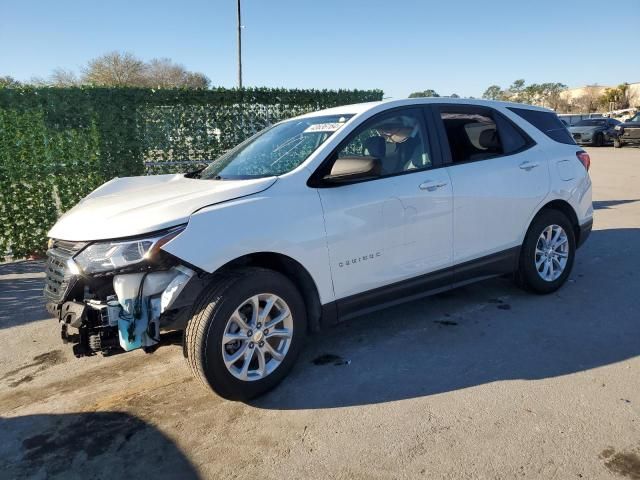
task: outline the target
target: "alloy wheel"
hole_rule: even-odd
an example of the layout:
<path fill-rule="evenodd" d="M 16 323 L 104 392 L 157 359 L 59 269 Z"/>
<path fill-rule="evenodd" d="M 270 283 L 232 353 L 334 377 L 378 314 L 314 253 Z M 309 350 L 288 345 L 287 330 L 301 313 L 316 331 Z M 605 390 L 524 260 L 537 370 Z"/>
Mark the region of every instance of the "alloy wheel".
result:
<path fill-rule="evenodd" d="M 553 282 L 561 276 L 566 267 L 569 255 L 569 243 L 567 235 L 562 227 L 554 224 L 546 227 L 542 232 L 537 240 L 535 252 L 535 263 L 538 274 L 542 279 L 548 282 Z"/>
<path fill-rule="evenodd" d="M 222 353 L 225 366 L 233 376 L 243 381 L 253 381 L 263 379 L 273 372 L 283 361 L 291 345 L 293 333 L 293 320 L 290 309 L 284 300 L 275 294 L 265 293 L 252 296 L 241 303 L 228 320 L 224 330 L 222 341 Z"/>

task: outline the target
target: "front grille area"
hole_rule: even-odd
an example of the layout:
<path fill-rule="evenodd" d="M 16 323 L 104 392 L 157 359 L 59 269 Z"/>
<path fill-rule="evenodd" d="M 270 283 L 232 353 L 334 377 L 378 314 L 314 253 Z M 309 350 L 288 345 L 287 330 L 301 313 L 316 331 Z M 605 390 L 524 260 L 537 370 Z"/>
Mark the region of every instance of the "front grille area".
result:
<path fill-rule="evenodd" d="M 72 278 L 67 269 L 67 261 L 87 244 L 83 242 L 74 242 L 54 240 L 52 245 L 47 252 L 46 278 L 44 292 L 45 299 L 49 302 L 57 303 L 63 300 L 66 292 L 70 285 Z"/>

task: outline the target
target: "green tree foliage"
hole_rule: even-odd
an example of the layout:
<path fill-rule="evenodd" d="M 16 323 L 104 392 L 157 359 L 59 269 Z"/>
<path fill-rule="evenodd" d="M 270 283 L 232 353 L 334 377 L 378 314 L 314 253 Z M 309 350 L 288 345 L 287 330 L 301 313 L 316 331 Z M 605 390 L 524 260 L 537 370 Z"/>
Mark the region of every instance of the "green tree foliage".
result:
<path fill-rule="evenodd" d="M 418 92 L 414 92 L 409 95 L 409 98 L 431 97 L 440 97 L 440 95 L 432 89 L 428 89 L 423 91 Z"/>
<path fill-rule="evenodd" d="M 559 82 L 552 83 L 534 84 L 526 85 L 525 79 L 519 79 L 514 81 L 508 89 L 504 90 L 499 85 L 492 85 L 486 89 L 482 96 L 484 99 L 497 100 L 503 100 L 521 103 L 533 104 L 558 109 L 562 102 L 560 93 L 568 87 Z"/>
<path fill-rule="evenodd" d="M 490 85 L 485 91 L 482 96 L 483 99 L 494 100 L 500 100 L 504 99 L 504 95 L 505 93 L 500 86 L 496 85 Z"/>
<path fill-rule="evenodd" d="M 558 111 L 562 109 L 566 101 L 562 99 L 561 94 L 563 91 L 567 89 L 567 85 L 559 82 L 541 83 L 540 90 L 540 95 L 544 106 L 552 109 Z"/>
<path fill-rule="evenodd" d="M 607 110 L 613 107 L 613 109 L 626 109 L 630 107 L 629 83 L 623 83 L 614 88 L 608 88 L 598 99 L 597 103 Z"/>
<path fill-rule="evenodd" d="M 9 248 L 16 258 L 44 250 L 47 232 L 58 217 L 99 185 L 114 177 L 186 171 L 202 166 L 264 127 L 283 119 L 311 111 L 334 106 L 382 99 L 382 90 L 348 91 L 265 89 L 216 89 L 208 90 L 76 87 L 70 88 L 24 87 L 0 88 L 0 258 Z"/>
<path fill-rule="evenodd" d="M 516 96 L 520 93 L 525 89 L 525 80 L 523 79 L 517 79 L 519 80 L 515 80 L 509 88 L 509 92 L 511 92 L 511 95 L 516 95 Z"/>

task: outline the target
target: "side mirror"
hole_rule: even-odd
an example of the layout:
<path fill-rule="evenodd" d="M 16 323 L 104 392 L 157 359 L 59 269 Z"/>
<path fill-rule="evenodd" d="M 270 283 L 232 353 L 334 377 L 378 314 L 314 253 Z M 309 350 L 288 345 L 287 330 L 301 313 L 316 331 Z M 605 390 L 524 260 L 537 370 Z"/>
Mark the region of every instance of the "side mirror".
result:
<path fill-rule="evenodd" d="M 323 178 L 324 181 L 333 184 L 339 184 L 362 180 L 375 178 L 380 176 L 382 172 L 382 164 L 379 158 L 368 156 L 349 156 L 336 159 L 333 165 L 330 173 Z"/>

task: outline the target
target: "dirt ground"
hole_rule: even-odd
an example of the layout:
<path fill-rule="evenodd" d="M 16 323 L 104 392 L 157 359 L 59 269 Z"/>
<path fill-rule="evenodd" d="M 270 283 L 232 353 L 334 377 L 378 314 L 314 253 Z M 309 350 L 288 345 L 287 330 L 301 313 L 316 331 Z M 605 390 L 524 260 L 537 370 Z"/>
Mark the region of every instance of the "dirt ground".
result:
<path fill-rule="evenodd" d="M 69 347 L 61 343 L 56 320 L 49 319 L 42 305 L 42 263 L 31 261 L 0 266 L 0 478 L 265 478 L 452 478 L 589 478 L 640 478 L 640 148 L 591 148 L 596 230 L 578 254 L 570 281 L 556 294 L 542 297 L 521 292 L 506 279 L 496 279 L 362 317 L 312 337 L 292 374 L 275 391 L 249 404 L 224 401 L 199 385 L 186 368 L 178 341 L 149 355 L 139 351 L 111 357 L 74 358 Z"/>

